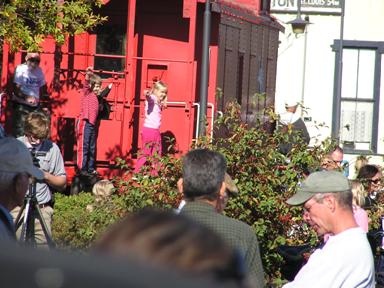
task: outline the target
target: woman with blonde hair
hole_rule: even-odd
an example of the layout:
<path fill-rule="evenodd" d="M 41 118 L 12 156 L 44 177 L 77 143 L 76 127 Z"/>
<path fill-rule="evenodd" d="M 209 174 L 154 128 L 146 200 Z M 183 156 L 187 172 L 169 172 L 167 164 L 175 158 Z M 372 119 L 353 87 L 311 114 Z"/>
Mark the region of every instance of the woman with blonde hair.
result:
<path fill-rule="evenodd" d="M 95 184 L 93 187 L 92 192 L 95 197 L 95 201 L 97 202 L 101 202 L 101 201 L 106 199 L 112 195 L 114 191 L 114 186 L 111 181 L 104 179 L 95 183 Z"/>
<path fill-rule="evenodd" d="M 368 232 L 368 227 L 369 219 L 367 213 L 362 207 L 365 203 L 366 192 L 362 183 L 358 180 L 352 180 L 350 181 L 351 185 L 351 189 L 353 196 L 353 202 L 352 204 L 354 216 L 355 219 L 357 224 L 366 232 Z"/>
<path fill-rule="evenodd" d="M 106 179 L 102 179 L 104 180 L 100 180 L 94 184 L 92 191 L 92 193 L 95 197 L 95 203 L 102 203 L 108 199 L 114 192 L 114 186 L 112 182 Z M 94 209 L 94 205 L 90 204 L 86 206 L 87 211 L 92 212 Z"/>

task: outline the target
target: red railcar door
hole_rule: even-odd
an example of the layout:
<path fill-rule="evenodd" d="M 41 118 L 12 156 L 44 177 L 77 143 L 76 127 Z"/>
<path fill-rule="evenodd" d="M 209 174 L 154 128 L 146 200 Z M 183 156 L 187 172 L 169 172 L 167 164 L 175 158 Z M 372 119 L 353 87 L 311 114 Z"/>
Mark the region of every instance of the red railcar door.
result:
<path fill-rule="evenodd" d="M 58 127 L 58 137 L 64 144 L 64 156 L 67 165 L 75 164 L 75 155 L 74 124 L 80 108 L 81 82 L 84 78 L 85 69 L 89 66 L 93 67 L 95 71 L 103 80 L 103 88 L 112 83 L 112 89 L 107 98 L 111 111 L 108 117 L 100 120 L 97 142 L 97 167 L 99 172 L 103 172 L 103 167 L 110 168 L 114 163 L 115 157 L 127 154 L 130 148 L 131 131 L 129 121 L 131 112 L 129 103 L 130 87 L 129 83 L 130 68 L 127 53 L 129 43 L 127 35 L 128 1 L 110 1 L 101 9 L 100 14 L 108 17 L 107 22 L 99 26 L 92 32 L 69 39 L 68 44 L 62 47 L 61 78 L 62 87 L 61 92 L 65 99 L 65 105 L 57 111 L 59 116 Z M 71 138 L 73 145 L 67 145 Z M 110 170 L 106 168 L 105 173 Z"/>

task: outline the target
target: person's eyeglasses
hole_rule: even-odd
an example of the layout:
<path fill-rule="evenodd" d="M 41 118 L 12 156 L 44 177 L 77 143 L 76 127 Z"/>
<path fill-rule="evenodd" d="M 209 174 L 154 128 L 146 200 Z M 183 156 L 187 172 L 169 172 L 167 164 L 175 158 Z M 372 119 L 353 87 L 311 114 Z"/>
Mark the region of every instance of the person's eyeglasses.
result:
<path fill-rule="evenodd" d="M 381 179 L 369 179 L 369 182 L 375 184 L 379 184 L 381 181 Z"/>
<path fill-rule="evenodd" d="M 34 63 L 38 63 L 36 64 L 40 63 L 40 59 L 36 58 L 31 58 L 27 60 Z"/>
<path fill-rule="evenodd" d="M 344 166 L 344 161 L 342 160 L 332 160 L 333 163 L 339 166 Z"/>
<path fill-rule="evenodd" d="M 35 136 L 30 134 L 26 134 L 25 136 L 27 137 L 28 141 L 31 145 L 34 145 L 35 143 L 39 143 L 44 139 L 41 139 Z"/>

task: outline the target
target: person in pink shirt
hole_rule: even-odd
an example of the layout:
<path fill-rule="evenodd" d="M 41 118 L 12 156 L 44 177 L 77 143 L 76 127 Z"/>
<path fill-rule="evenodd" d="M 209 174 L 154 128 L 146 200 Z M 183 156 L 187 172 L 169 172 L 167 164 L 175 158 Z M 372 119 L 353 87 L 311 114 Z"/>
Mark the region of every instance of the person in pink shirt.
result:
<path fill-rule="evenodd" d="M 351 180 L 351 188 L 353 196 L 353 212 L 356 223 L 366 232 L 368 232 L 368 228 L 369 220 L 367 212 L 362 208 L 360 207 L 364 206 L 366 192 L 362 183 L 358 180 Z"/>
<path fill-rule="evenodd" d="M 142 142 L 142 148 L 135 166 L 134 173 L 140 172 L 141 168 L 146 164 L 149 157 L 156 155 L 161 156 L 161 137 L 160 130 L 162 115 L 162 110 L 166 107 L 168 88 L 166 84 L 161 81 L 156 81 L 151 90 L 145 92 L 146 99 L 145 106 L 145 117 L 143 127 L 141 132 Z M 158 169 L 158 165 L 154 163 L 153 168 L 154 168 L 154 172 L 152 172 L 156 174 Z"/>

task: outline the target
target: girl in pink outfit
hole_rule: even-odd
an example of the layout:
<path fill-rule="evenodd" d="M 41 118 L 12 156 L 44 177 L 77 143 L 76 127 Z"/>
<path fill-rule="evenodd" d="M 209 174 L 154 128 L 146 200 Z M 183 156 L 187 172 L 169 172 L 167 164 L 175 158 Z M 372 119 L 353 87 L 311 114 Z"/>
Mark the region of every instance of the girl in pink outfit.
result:
<path fill-rule="evenodd" d="M 156 81 L 150 91 L 145 92 L 146 99 L 145 106 L 145 118 L 143 126 L 141 133 L 142 139 L 142 150 L 137 161 L 135 166 L 134 173 L 140 172 L 141 167 L 147 163 L 147 157 L 153 156 L 156 154 L 161 157 L 161 139 L 160 130 L 161 122 L 162 114 L 161 116 L 162 111 L 166 106 L 167 98 L 167 94 L 168 90 L 167 85 L 160 81 Z M 157 174 L 158 167 L 155 163 L 154 168 L 154 174 Z"/>

